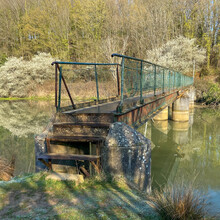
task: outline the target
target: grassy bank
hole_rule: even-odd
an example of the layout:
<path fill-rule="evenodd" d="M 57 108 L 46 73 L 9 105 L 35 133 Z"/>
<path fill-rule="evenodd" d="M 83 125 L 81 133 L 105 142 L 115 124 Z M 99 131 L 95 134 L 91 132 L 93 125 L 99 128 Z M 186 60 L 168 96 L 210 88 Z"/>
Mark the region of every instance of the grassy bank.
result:
<path fill-rule="evenodd" d="M 1 219 L 84 219 L 158 219 L 158 218 L 154 211 L 147 205 L 145 197 L 137 191 L 131 188 L 124 182 L 108 181 L 98 178 L 87 180 L 82 184 L 78 186 L 75 186 L 74 182 L 45 180 L 46 174 L 44 173 L 39 173 L 27 177 L 13 180 L 7 183 L 0 183 L 0 213 Z"/>
<path fill-rule="evenodd" d="M 54 97 L 48 96 L 40 97 L 34 96 L 30 96 L 32 97 L 22 97 L 24 98 L 16 97 L 12 97 L 0 98 L 0 101 L 13 101 L 22 100 L 26 101 L 24 100 L 40 101 L 53 101 L 54 99 Z"/>

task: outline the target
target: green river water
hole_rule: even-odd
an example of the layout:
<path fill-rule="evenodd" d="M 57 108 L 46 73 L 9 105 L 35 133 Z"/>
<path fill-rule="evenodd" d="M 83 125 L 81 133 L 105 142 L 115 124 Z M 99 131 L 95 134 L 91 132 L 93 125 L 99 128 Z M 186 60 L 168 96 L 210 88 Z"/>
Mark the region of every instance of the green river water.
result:
<path fill-rule="evenodd" d="M 202 191 L 207 193 L 208 199 L 212 204 L 211 211 L 215 213 L 220 213 L 220 110 L 204 108 L 196 108 L 190 114 L 190 119 L 189 123 L 178 124 L 171 121 L 165 122 L 148 121 L 147 125 L 142 126 L 137 130 L 150 139 L 152 143 L 152 189 L 181 180 L 187 182 L 194 181 L 196 186 Z M 40 133 L 46 126 L 52 114 L 55 110 L 53 106 L 53 102 L 50 103 L 42 101 L 0 101 L 0 156 L 10 160 L 15 155 L 15 175 L 20 175 L 26 173 L 30 173 L 35 171 L 35 162 L 34 135 Z"/>

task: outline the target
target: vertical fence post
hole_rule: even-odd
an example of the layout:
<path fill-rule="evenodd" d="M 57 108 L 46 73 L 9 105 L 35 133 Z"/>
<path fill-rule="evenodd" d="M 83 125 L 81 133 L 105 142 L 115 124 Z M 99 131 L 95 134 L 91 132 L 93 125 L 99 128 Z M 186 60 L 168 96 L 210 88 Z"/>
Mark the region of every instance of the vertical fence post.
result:
<path fill-rule="evenodd" d="M 118 64 L 116 68 L 117 76 L 117 82 L 118 92 L 118 96 L 122 95 L 121 94 L 120 86 L 120 82 L 119 73 Z"/>
<path fill-rule="evenodd" d="M 143 68 L 143 63 L 141 60 L 141 65 L 140 78 L 140 103 L 143 104 L 143 95 L 142 88 L 143 74 L 143 70 L 142 72 Z"/>
<path fill-rule="evenodd" d="M 62 67 L 60 67 L 59 70 L 59 87 L 58 102 L 57 111 L 60 111 L 61 101 L 61 84 L 62 80 L 61 82 L 62 78 Z"/>
<path fill-rule="evenodd" d="M 98 82 L 97 69 L 95 64 L 94 68 L 95 74 L 96 85 L 97 97 L 98 103 L 99 101 L 99 91 Z"/>
<path fill-rule="evenodd" d="M 57 68 L 58 70 L 57 64 L 55 64 L 55 106 L 57 109 Z"/>
<path fill-rule="evenodd" d="M 164 86 L 165 80 L 164 82 L 165 77 L 164 74 L 165 76 L 164 70 L 163 68 L 163 95 L 165 93 L 164 90 Z"/>
<path fill-rule="evenodd" d="M 123 95 L 124 81 L 124 57 L 122 57 L 121 68 L 121 93 L 120 104 L 117 106 L 116 111 L 116 112 L 121 113 L 122 112 L 123 104 Z"/>
<path fill-rule="evenodd" d="M 154 65 L 154 96 L 156 96 L 156 65 Z"/>
<path fill-rule="evenodd" d="M 170 80 L 171 76 L 170 69 L 169 71 L 169 93 L 170 91 Z"/>
<path fill-rule="evenodd" d="M 121 70 L 121 104 L 120 104 L 122 107 L 123 103 L 123 95 L 124 81 L 124 57 L 122 57 Z"/>

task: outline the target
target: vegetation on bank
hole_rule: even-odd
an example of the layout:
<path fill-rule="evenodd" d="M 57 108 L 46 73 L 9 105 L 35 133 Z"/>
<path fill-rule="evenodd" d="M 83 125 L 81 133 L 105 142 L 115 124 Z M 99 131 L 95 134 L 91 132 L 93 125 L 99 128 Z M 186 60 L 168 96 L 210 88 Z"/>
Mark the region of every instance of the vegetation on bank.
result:
<path fill-rule="evenodd" d="M 41 97 L 33 96 L 31 97 L 21 97 L 23 98 L 19 97 L 9 97 L 5 98 L 7 97 L 0 98 L 0 101 L 13 101 L 24 100 L 39 101 L 53 101 L 54 99 L 54 97 L 48 96 L 43 96 L 45 97 L 39 96 Z"/>
<path fill-rule="evenodd" d="M 200 103 L 213 107 L 218 107 L 220 103 L 220 78 L 217 76 L 216 78 L 215 76 L 211 78 L 207 77 L 204 77 L 200 79 L 196 79 L 194 85 L 196 89 L 196 100 L 199 104 Z"/>
<path fill-rule="evenodd" d="M 218 27 L 220 23 L 220 3 L 216 0 L 206 0 L 200 1 L 184 0 L 181 5 L 178 0 L 159 0 L 155 1 L 151 0 L 116 1 L 108 0 L 75 0 L 55 0 L 52 5 L 50 0 L 14 0 L 12 5 L 10 1 L 0 1 L 0 79 L 0 98 L 11 100 L 15 98 L 34 99 L 38 96 L 40 100 L 54 97 L 54 68 L 49 64 L 56 59 L 68 61 L 89 62 L 119 62 L 118 58 L 111 58 L 111 53 L 120 53 L 151 61 L 185 73 L 192 76 L 193 66 L 201 77 L 219 75 L 220 69 L 220 31 Z M 74 99 L 86 99 L 96 96 L 94 73 L 94 68 L 70 68 L 64 70 L 64 75 L 71 93 Z M 112 89 L 112 85 L 116 85 L 115 76 L 116 71 L 109 68 L 104 75 L 105 70 L 97 68 L 99 77 L 100 94 L 103 97 L 116 96 L 117 88 Z M 204 94 L 200 100 L 207 104 L 215 105 L 219 102 L 216 93 L 217 87 L 213 86 Z M 67 97 L 67 93 L 62 88 L 62 98 Z"/>
<path fill-rule="evenodd" d="M 92 179 L 86 179 L 84 183 L 77 185 L 71 181 L 62 181 L 46 180 L 47 173 L 42 172 L 21 177 L 17 177 L 8 182 L 0 182 L 0 211 L 1 219 L 15 218 L 65 219 L 130 219 L 170 219 L 177 220 L 194 219 L 199 220 L 209 218 L 207 210 L 208 204 L 203 195 L 201 195 L 192 188 L 182 184 L 175 186 L 168 186 L 161 190 L 154 190 L 151 195 L 147 195 L 133 188 L 122 179 L 114 180 L 110 178 L 102 176 L 93 177 Z"/>
<path fill-rule="evenodd" d="M 151 205 L 163 219 L 168 220 L 172 219 L 173 220 L 188 220 L 186 219 L 195 220 L 199 220 L 204 219 L 204 217 L 208 215 L 208 204 L 204 195 L 194 189 L 192 185 L 187 185 L 182 183 L 177 185 L 172 184 L 167 186 L 160 190 L 155 190 L 152 195 L 149 196 L 150 203 Z"/>
<path fill-rule="evenodd" d="M 77 186 L 72 181 L 61 181 L 63 182 L 49 180 L 45 180 L 46 174 L 44 173 L 38 173 L 25 178 L 18 178 L 6 183 L 0 183 L 0 213 L 1 219 L 16 218 L 25 219 L 23 218 L 34 219 L 127 219 L 158 219 L 158 217 L 146 202 L 146 198 L 136 190 L 131 188 L 123 181 L 118 182 L 109 179 L 97 178 L 86 180 L 84 183 Z"/>

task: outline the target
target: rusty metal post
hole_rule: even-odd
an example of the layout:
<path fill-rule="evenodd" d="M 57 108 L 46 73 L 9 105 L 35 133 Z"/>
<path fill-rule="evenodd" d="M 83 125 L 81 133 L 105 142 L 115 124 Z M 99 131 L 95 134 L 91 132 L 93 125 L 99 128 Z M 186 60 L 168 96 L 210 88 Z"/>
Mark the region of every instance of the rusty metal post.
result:
<path fill-rule="evenodd" d="M 57 111 L 60 111 L 61 101 L 61 89 L 62 75 L 62 67 L 60 67 L 59 70 L 59 87 L 58 102 Z"/>
<path fill-rule="evenodd" d="M 154 65 L 154 96 L 156 96 L 156 65 Z"/>
<path fill-rule="evenodd" d="M 123 105 L 123 97 L 124 99 L 123 95 L 124 83 L 124 56 L 122 59 L 122 63 L 121 66 L 122 64 L 121 71 L 121 105 Z"/>
<path fill-rule="evenodd" d="M 171 72 L 169 70 L 169 93 L 170 91 L 170 82 L 171 76 Z"/>
<path fill-rule="evenodd" d="M 165 93 L 164 90 L 165 77 L 164 74 L 165 76 L 164 70 L 163 68 L 163 95 Z"/>
<path fill-rule="evenodd" d="M 96 85 L 97 95 L 97 99 L 99 102 L 99 93 L 98 80 L 97 69 L 95 64 L 94 68 L 95 74 Z"/>
<path fill-rule="evenodd" d="M 143 104 L 144 103 L 143 96 L 142 88 L 143 74 L 143 63 L 141 60 L 141 65 L 140 78 L 140 103 Z"/>
<path fill-rule="evenodd" d="M 62 74 L 62 79 L 67 92 L 70 99 L 71 103 L 73 107 L 73 109 L 75 109 L 75 105 L 73 101 L 70 93 L 64 78 Z"/>
<path fill-rule="evenodd" d="M 121 94 L 120 83 L 119 73 L 118 66 L 118 64 L 116 69 L 117 73 L 117 80 L 118 92 L 118 96 L 122 95 Z"/>
<path fill-rule="evenodd" d="M 57 70 L 58 68 L 56 63 L 55 68 L 55 106 L 57 109 Z"/>

